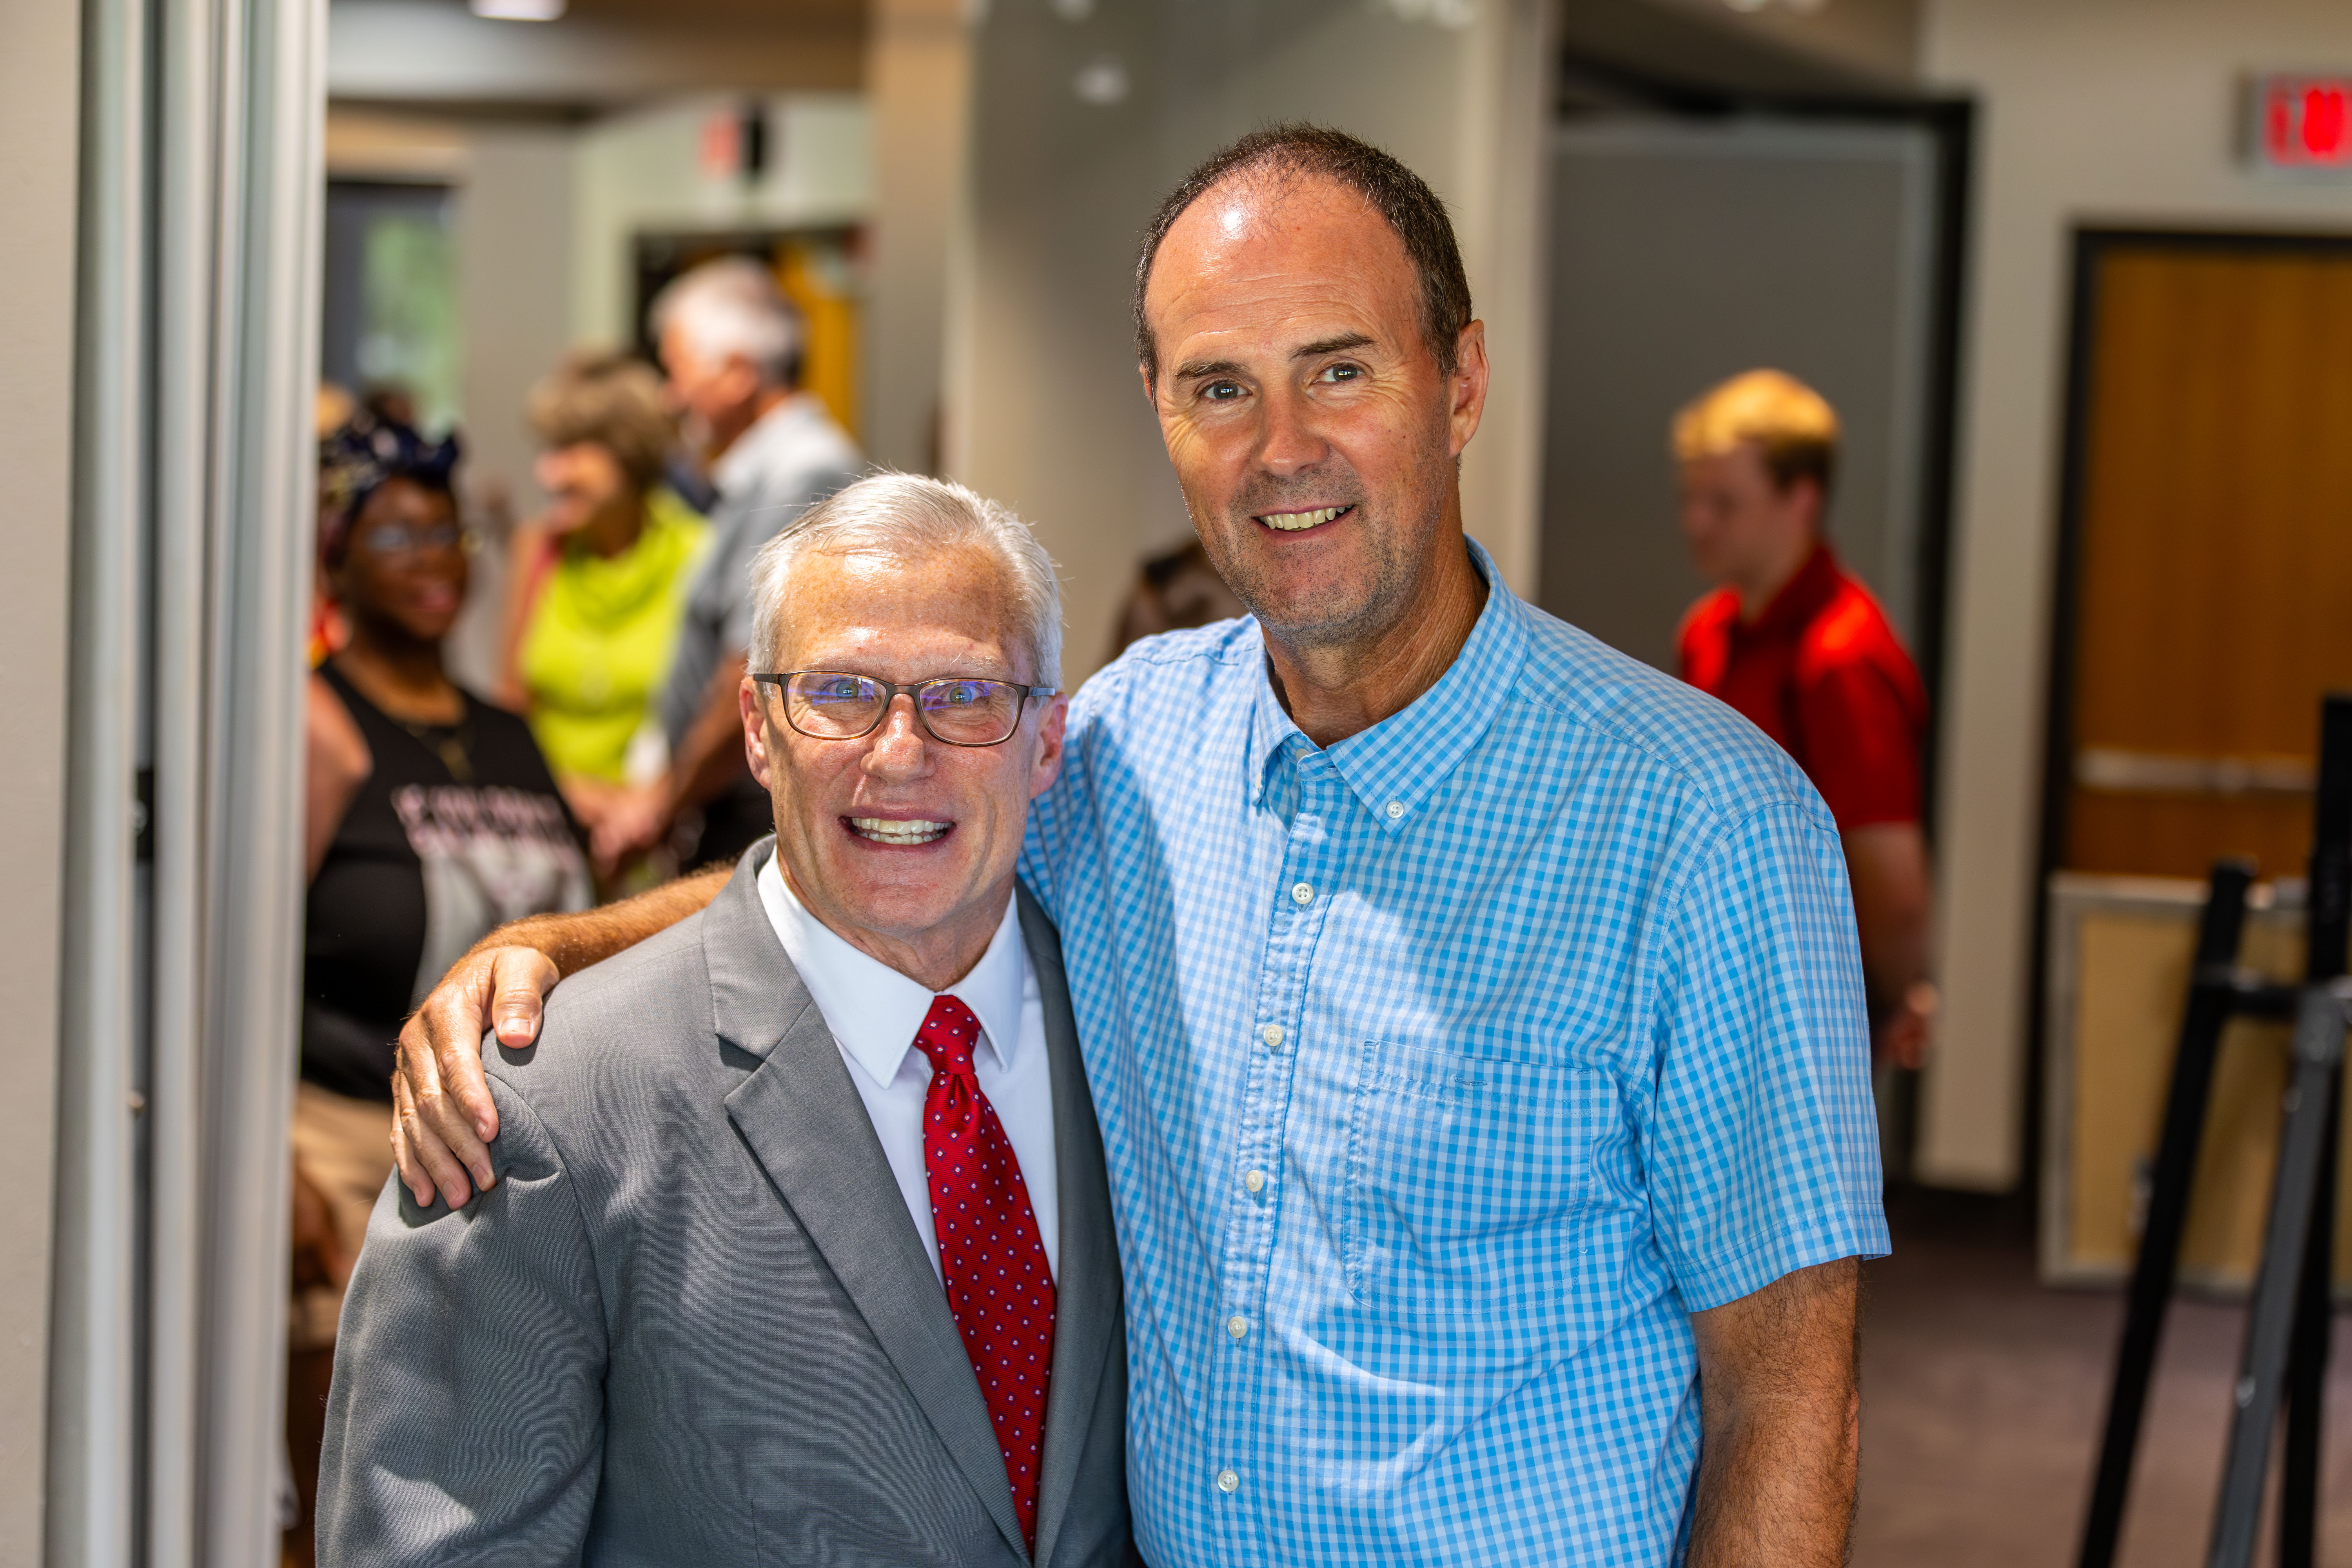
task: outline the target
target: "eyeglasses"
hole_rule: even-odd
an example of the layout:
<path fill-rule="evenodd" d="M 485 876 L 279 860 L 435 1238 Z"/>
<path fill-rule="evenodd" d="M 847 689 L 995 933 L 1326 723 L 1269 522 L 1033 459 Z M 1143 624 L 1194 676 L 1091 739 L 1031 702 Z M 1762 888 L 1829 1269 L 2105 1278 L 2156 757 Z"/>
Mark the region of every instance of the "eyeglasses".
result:
<path fill-rule="evenodd" d="M 1057 689 L 990 679 L 944 677 L 909 685 L 898 685 L 847 672 L 809 670 L 752 675 L 761 687 L 781 691 L 783 720 L 797 732 L 820 740 L 860 739 L 878 728 L 898 694 L 910 695 L 921 727 L 929 737 L 948 745 L 983 748 L 1003 743 L 1018 729 L 1028 698 L 1054 696 Z"/>
<path fill-rule="evenodd" d="M 470 552 L 474 542 L 471 532 L 457 522 L 419 525 L 388 521 L 362 531 L 355 542 L 371 555 L 384 560 L 430 552 L 462 548 Z"/>

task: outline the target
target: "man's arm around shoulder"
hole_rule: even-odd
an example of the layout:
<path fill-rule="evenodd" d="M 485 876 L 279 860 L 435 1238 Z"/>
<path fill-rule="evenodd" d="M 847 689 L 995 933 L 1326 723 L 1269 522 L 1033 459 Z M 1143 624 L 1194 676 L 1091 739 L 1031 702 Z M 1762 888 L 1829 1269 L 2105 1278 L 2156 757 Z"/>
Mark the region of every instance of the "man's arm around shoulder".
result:
<path fill-rule="evenodd" d="M 320 1560 L 356 1568 L 384 1564 L 554 1564 L 578 1562 L 598 1492 L 604 1436 L 603 1383 L 607 1351 L 601 1293 L 579 1203 L 554 1142 L 520 1097 L 503 1082 L 496 1087 L 503 1128 L 493 1152 L 502 1179 L 466 1209 L 418 1208 L 394 1180 L 376 1205 L 342 1315 L 320 1471 L 319 1537 Z"/>
<path fill-rule="evenodd" d="M 449 970 L 403 1028 L 394 1079 L 394 1149 L 401 1180 L 420 1206 L 434 1203 L 436 1191 L 450 1207 L 460 1207 L 495 1181 L 488 1148 L 501 1122 L 480 1067 L 483 1037 L 494 1029 L 499 1045 L 520 1049 L 538 1037 L 543 998 L 561 979 L 633 946 L 704 909 L 727 882 L 732 868 L 716 867 L 621 902 L 576 914 L 533 916 L 495 930 Z"/>

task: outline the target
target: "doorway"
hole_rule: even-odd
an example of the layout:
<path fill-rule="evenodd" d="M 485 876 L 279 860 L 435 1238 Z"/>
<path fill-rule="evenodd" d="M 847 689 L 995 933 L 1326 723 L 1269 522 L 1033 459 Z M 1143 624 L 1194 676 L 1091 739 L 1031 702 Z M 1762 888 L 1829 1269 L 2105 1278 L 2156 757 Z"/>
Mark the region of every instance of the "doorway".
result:
<path fill-rule="evenodd" d="M 1948 321 L 1955 309 L 1952 128 L 1925 115 L 1873 117 L 1609 118 L 1562 126 L 1553 146 L 1554 229 L 1541 590 L 1543 606 L 1624 651 L 1671 672 L 1678 620 L 1707 586 L 1689 565 L 1679 532 L 1668 429 L 1675 410 L 1725 377 L 1761 365 L 1782 369 L 1818 388 L 1838 410 L 1844 428 L 1827 529 L 1846 565 L 1874 591 L 1932 679 L 1940 626 L 1943 500 L 1948 460 Z"/>
<path fill-rule="evenodd" d="M 2045 833 L 2045 870 L 2201 879 L 2218 856 L 2252 855 L 2263 878 L 2300 876 L 2310 843 L 2309 806 L 2318 698 L 2352 679 L 2352 237 L 2085 231 L 2078 235 Z"/>

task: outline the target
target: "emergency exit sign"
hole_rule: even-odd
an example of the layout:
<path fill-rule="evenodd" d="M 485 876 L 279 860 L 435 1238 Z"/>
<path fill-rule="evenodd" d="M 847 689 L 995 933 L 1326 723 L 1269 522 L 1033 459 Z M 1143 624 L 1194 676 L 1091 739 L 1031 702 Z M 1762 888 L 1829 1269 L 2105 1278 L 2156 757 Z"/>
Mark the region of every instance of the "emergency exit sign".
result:
<path fill-rule="evenodd" d="M 2284 172 L 2352 174 L 2352 76 L 2276 74 L 2258 78 L 2254 85 L 2253 158 L 2260 167 Z"/>

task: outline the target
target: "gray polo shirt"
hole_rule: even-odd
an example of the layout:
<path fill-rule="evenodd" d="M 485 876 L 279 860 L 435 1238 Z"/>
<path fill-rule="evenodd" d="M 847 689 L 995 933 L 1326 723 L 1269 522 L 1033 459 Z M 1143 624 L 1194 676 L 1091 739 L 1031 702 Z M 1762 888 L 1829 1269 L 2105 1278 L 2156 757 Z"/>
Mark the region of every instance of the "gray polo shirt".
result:
<path fill-rule="evenodd" d="M 674 751 L 702 708 L 710 680 L 723 659 L 747 649 L 751 631 L 749 566 L 761 546 L 794 521 L 808 506 L 855 480 L 863 463 L 861 453 L 815 395 L 803 391 L 760 417 L 718 460 L 711 474 L 719 495 L 710 512 L 714 540 L 692 586 L 661 701 L 661 719 Z"/>

